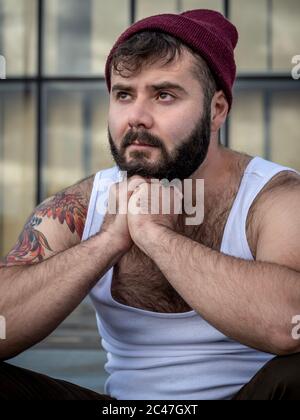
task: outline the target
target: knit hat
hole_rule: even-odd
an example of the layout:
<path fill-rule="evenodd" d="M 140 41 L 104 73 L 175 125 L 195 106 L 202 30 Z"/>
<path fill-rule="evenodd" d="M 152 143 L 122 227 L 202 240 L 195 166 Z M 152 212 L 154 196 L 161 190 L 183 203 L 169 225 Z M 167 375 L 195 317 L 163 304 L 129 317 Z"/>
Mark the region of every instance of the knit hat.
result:
<path fill-rule="evenodd" d="M 105 69 L 105 74 L 106 82 L 109 92 L 111 88 L 110 71 L 112 57 L 118 46 L 135 34 L 144 31 L 159 31 L 167 33 L 179 39 L 200 55 L 205 60 L 211 71 L 217 84 L 217 88 L 223 90 L 229 103 L 229 109 L 231 108 L 232 100 L 232 88 L 236 74 L 236 67 L 233 52 L 238 40 L 238 33 L 235 26 L 220 13 L 215 11 L 204 9 L 198 9 L 176 14 L 163 14 L 147 17 L 135 23 L 122 33 L 112 48 L 107 58 Z"/>

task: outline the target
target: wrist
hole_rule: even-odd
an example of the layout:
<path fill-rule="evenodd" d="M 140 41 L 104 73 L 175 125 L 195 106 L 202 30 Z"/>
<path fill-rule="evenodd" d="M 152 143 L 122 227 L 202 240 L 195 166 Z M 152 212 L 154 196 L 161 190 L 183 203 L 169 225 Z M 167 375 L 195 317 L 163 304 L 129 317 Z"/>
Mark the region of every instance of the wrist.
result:
<path fill-rule="evenodd" d="M 134 238 L 135 244 L 146 254 L 150 257 L 151 250 L 161 243 L 161 238 L 167 233 L 165 232 L 170 230 L 168 227 L 154 223 L 149 223 L 144 226 L 143 229 L 138 231 Z"/>
<path fill-rule="evenodd" d="M 95 241 L 93 245 L 93 250 L 97 252 L 97 253 L 102 252 L 100 253 L 106 252 L 105 253 L 114 264 L 125 254 L 129 251 L 120 240 L 113 235 L 108 231 L 102 231 L 93 237 Z"/>

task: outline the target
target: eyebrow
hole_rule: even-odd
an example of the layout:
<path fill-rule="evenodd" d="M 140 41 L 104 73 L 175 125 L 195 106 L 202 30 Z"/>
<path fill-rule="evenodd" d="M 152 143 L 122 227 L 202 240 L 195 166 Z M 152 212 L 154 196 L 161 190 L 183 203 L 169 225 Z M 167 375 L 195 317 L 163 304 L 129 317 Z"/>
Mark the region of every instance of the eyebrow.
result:
<path fill-rule="evenodd" d="M 151 85 L 147 85 L 146 88 L 147 90 L 158 91 L 164 89 L 171 89 L 176 90 L 188 96 L 188 92 L 181 86 L 175 83 L 169 82 L 165 81 L 167 82 L 162 82 L 158 84 Z M 136 90 L 132 87 L 121 83 L 117 83 L 112 87 L 111 91 L 114 92 L 120 90 L 129 92 L 133 92 Z"/>

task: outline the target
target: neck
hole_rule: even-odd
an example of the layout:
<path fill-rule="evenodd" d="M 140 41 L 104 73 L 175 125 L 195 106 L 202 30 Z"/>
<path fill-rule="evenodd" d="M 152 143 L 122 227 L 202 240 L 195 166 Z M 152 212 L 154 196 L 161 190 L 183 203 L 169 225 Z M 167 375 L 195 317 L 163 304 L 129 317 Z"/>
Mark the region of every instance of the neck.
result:
<path fill-rule="evenodd" d="M 227 195 L 232 195 L 238 187 L 242 176 L 247 164 L 248 164 L 252 157 L 226 148 L 222 145 L 218 145 L 218 141 L 212 141 L 210 145 L 206 159 L 200 167 L 194 172 L 190 178 L 194 180 L 200 179 L 204 179 L 204 192 L 205 212 L 210 213 L 212 209 L 214 209 L 220 205 L 220 201 L 226 200 Z M 193 199 L 194 206 L 197 201 L 197 195 L 196 182 L 193 182 Z"/>
<path fill-rule="evenodd" d="M 206 158 L 200 166 L 189 178 L 195 180 L 199 179 L 203 179 L 205 186 L 205 196 L 213 194 L 221 188 L 224 188 L 229 179 L 230 173 L 230 167 L 232 166 L 233 154 L 230 150 L 221 145 L 218 145 L 217 141 L 212 140 L 210 144 Z"/>

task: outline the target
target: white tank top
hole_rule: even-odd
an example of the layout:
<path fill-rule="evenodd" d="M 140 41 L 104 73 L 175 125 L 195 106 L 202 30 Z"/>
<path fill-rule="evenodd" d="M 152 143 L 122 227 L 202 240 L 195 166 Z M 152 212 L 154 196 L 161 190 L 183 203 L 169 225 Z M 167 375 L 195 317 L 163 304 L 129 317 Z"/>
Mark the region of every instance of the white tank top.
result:
<path fill-rule="evenodd" d="M 127 306 L 114 300 L 111 293 L 111 286 L 113 271 L 113 266 L 99 281 L 91 291 L 90 296 L 95 307 L 97 323 L 102 345 L 107 353 L 107 361 L 105 368 L 109 375 L 105 385 L 105 393 L 120 400 L 182 400 L 231 399 L 234 394 L 238 392 L 273 355 L 257 351 L 227 337 L 208 323 L 194 310 L 183 313 L 159 313 Z M 293 170 L 265 160 L 257 156 L 250 161 L 245 171 L 237 194 L 225 226 L 220 252 L 248 260 L 253 260 L 246 236 L 246 220 L 249 209 L 257 194 L 274 175 L 285 170 Z M 107 203 L 110 184 L 121 181 L 120 169 L 116 166 L 107 170 L 101 171 L 95 175 L 84 232 L 82 240 L 86 240 L 100 230 Z"/>

